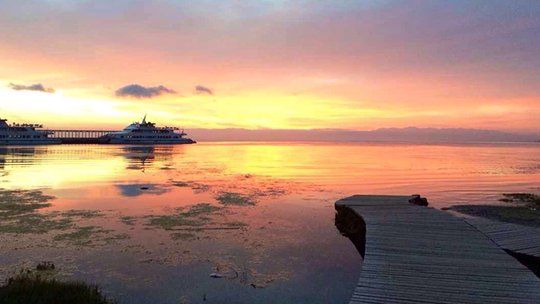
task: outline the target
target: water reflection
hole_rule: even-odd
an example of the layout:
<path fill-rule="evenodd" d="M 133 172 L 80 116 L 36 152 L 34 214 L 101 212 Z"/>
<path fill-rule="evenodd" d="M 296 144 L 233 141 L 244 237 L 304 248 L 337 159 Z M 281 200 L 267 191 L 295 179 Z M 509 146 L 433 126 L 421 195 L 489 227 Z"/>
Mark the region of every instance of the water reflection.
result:
<path fill-rule="evenodd" d="M 170 188 L 167 188 L 161 185 L 155 184 L 147 184 L 149 183 L 143 184 L 136 183 L 134 184 L 120 184 L 116 185 L 120 191 L 120 195 L 131 197 L 140 195 L 145 194 L 153 194 L 158 195 L 170 191 Z"/>
<path fill-rule="evenodd" d="M 151 166 L 155 157 L 154 152 L 154 146 L 127 146 L 123 148 L 123 156 L 128 160 L 128 164 L 126 169 L 139 170 L 144 172 L 147 165 Z"/>
<path fill-rule="evenodd" d="M 540 164 L 539 145 L 476 145 L 454 146 L 360 144 L 230 143 L 209 143 L 186 146 L 124 146 L 76 145 L 0 148 L 0 171 L 3 175 L 1 187 L 7 189 L 37 189 L 56 198 L 48 201 L 51 205 L 28 215 L 27 221 L 35 220 L 37 214 L 46 227 L 62 227 L 41 234 L 27 233 L 18 235 L 0 232 L 0 273 L 4 275 L 41 260 L 53 260 L 59 267 L 59 277 L 87 280 L 98 283 L 112 296 L 119 295 L 120 303 L 200 303 L 205 295 L 210 303 L 346 303 L 357 280 L 363 243 L 361 226 L 351 225 L 350 216 L 339 211 L 334 219 L 333 201 L 357 193 L 400 194 L 422 193 L 435 208 L 463 201 L 470 203 L 496 200 L 499 192 L 535 192 L 540 188 L 540 173 L 536 170 L 523 170 Z M 336 227 L 354 242 L 350 242 L 336 231 Z M 221 277 L 210 277 L 217 272 Z"/>

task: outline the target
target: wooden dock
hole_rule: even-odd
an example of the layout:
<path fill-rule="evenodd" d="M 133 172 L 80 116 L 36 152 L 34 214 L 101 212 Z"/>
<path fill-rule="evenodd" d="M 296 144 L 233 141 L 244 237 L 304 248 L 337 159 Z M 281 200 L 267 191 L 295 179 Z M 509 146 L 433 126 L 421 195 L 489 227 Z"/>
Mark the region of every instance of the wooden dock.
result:
<path fill-rule="evenodd" d="M 488 303 L 492 304 L 509 303 L 540 303 L 540 280 L 528 269 L 496 245 L 486 236 L 463 220 L 443 211 L 408 203 L 409 196 L 353 196 L 336 202 L 336 210 L 353 210 L 365 223 L 365 256 L 359 280 L 350 303 Z"/>
<path fill-rule="evenodd" d="M 533 257 L 540 258 L 540 228 L 538 228 L 521 225 L 496 221 L 480 218 L 464 218 L 465 221 L 476 228 L 503 249 L 518 253 Z"/>

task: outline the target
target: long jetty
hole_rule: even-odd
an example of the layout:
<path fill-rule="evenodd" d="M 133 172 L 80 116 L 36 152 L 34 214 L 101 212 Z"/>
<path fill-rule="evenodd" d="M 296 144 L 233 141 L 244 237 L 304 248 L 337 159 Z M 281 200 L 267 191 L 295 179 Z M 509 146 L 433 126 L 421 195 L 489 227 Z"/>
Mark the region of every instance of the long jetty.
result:
<path fill-rule="evenodd" d="M 492 304 L 513 303 L 540 303 L 540 280 L 527 268 L 501 248 L 491 239 L 479 230 L 464 220 L 446 212 L 409 203 L 410 196 L 374 196 L 356 195 L 335 202 L 337 212 L 336 224 L 342 233 L 350 238 L 363 256 L 363 263 L 360 277 L 351 300 L 350 304 L 365 303 L 488 303 Z M 339 216 L 349 219 L 345 223 L 338 221 Z"/>
<path fill-rule="evenodd" d="M 115 131 L 101 130 L 46 130 L 50 132 L 49 138 L 53 138 L 60 139 L 62 144 L 100 144 L 108 142 L 102 136 Z"/>

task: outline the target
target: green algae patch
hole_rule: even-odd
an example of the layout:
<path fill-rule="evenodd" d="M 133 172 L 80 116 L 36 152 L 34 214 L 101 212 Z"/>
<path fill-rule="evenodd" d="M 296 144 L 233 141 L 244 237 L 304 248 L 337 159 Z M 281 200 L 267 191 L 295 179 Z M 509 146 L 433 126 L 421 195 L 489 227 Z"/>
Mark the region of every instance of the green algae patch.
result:
<path fill-rule="evenodd" d="M 215 206 L 208 203 L 201 203 L 194 205 L 189 207 L 189 208 L 186 212 L 180 213 L 183 215 L 191 217 L 194 216 L 199 216 L 205 214 L 211 214 L 222 209 L 221 207 Z"/>
<path fill-rule="evenodd" d="M 472 216 L 482 217 L 499 221 L 524 225 L 538 227 L 540 227 L 540 199 L 539 195 L 531 193 L 502 193 L 503 197 L 498 200 L 507 203 L 512 203 L 513 205 L 462 205 L 453 206 L 448 209 Z"/>
<path fill-rule="evenodd" d="M 54 197 L 45 195 L 40 191 L 34 190 L 10 190 L 0 189 L 0 219 L 32 213 L 43 208 L 50 207 L 51 205 L 48 201 L 55 198 Z"/>
<path fill-rule="evenodd" d="M 121 216 L 120 219 L 121 222 L 127 225 L 134 226 L 137 220 L 135 217 L 131 216 Z"/>
<path fill-rule="evenodd" d="M 91 218 L 101 217 L 105 215 L 101 211 L 97 210 L 69 210 L 61 213 L 62 216 L 67 217 Z"/>
<path fill-rule="evenodd" d="M 503 196 L 505 196 L 498 201 L 500 201 L 510 203 L 515 203 L 524 204 L 530 207 L 540 207 L 540 196 L 536 194 L 530 193 L 504 193 Z"/>
<path fill-rule="evenodd" d="M 64 282 L 53 279 L 45 279 L 41 276 L 28 271 L 7 280 L 4 285 L 0 286 L 0 295 L 1 303 L 9 304 L 22 303 L 45 304 L 70 304 L 74 303 L 83 304 L 111 304 L 115 303 L 102 295 L 100 289 L 94 285 L 89 285 L 82 282 Z"/>
<path fill-rule="evenodd" d="M 181 181 L 172 181 L 172 185 L 178 187 L 189 187 L 190 185 L 190 183 Z"/>
<path fill-rule="evenodd" d="M 252 197 L 233 192 L 220 192 L 215 198 L 218 202 L 224 205 L 246 206 L 251 205 L 255 205 L 256 203 L 254 199 Z"/>
<path fill-rule="evenodd" d="M 185 187 L 190 188 L 196 193 L 200 193 L 209 191 L 210 187 L 210 186 L 205 184 L 189 181 L 171 180 L 171 184 L 176 187 Z"/>
<path fill-rule="evenodd" d="M 9 218 L 2 221 L 0 225 L 0 233 L 10 233 L 25 234 L 29 233 L 40 234 L 47 233 L 56 230 L 63 230 L 72 226 L 72 222 L 70 219 L 66 218 L 55 219 L 50 216 L 41 214 L 33 213 L 35 214 L 27 214 Z"/>
<path fill-rule="evenodd" d="M 177 214 L 173 215 L 150 216 L 150 219 L 147 225 L 149 226 L 158 227 L 166 230 L 170 230 L 176 227 L 183 226 L 203 226 L 205 223 L 205 221 L 201 219 L 192 219 L 185 216 L 181 214 Z"/>
<path fill-rule="evenodd" d="M 57 235 L 52 238 L 56 241 L 64 241 L 74 245 L 86 246 L 91 245 L 102 245 L 109 244 L 115 241 L 129 238 L 129 235 L 125 234 L 115 234 L 113 230 L 102 229 L 101 227 L 93 226 L 85 226 L 81 227 L 77 227 L 74 231 Z"/>
<path fill-rule="evenodd" d="M 45 214 L 36 212 L 40 209 L 52 206 L 48 201 L 55 197 L 44 195 L 41 191 L 35 190 L 10 190 L 0 189 L 0 233 L 12 233 L 21 234 L 30 233 L 41 234 L 56 230 L 64 229 L 68 228 L 72 225 L 72 221 L 68 218 L 57 218 L 56 214 Z"/>
<path fill-rule="evenodd" d="M 186 211 L 185 208 L 179 208 L 175 209 L 175 213 L 166 215 L 154 215 L 146 216 L 149 220 L 146 225 L 161 228 L 165 230 L 171 230 L 180 227 L 200 227 L 212 222 L 209 216 L 222 209 L 221 207 L 216 206 L 206 203 L 201 203 L 189 207 Z"/>
<path fill-rule="evenodd" d="M 448 209 L 472 216 L 482 217 L 494 220 L 536 227 L 540 227 L 540 210 L 532 209 L 527 207 L 509 206 L 478 205 L 477 205 L 456 205 Z"/>
<path fill-rule="evenodd" d="M 223 224 L 227 227 L 237 227 L 242 228 L 240 227 L 245 227 L 249 226 L 248 224 L 243 222 L 237 221 L 229 221 L 231 222 L 226 222 Z"/>

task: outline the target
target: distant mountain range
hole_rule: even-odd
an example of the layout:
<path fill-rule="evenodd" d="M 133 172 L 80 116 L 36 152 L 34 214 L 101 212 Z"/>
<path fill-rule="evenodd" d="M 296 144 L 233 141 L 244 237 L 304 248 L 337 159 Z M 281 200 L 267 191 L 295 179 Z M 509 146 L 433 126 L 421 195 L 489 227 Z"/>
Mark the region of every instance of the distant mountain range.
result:
<path fill-rule="evenodd" d="M 189 136 L 200 141 L 362 141 L 385 142 L 446 143 L 487 142 L 532 142 L 540 140 L 540 134 L 516 134 L 492 130 L 453 128 L 426 128 L 408 127 L 406 128 L 384 128 L 368 131 L 361 131 L 341 129 L 320 129 L 300 130 L 278 129 L 241 129 L 237 128 L 221 129 L 188 129 Z"/>

